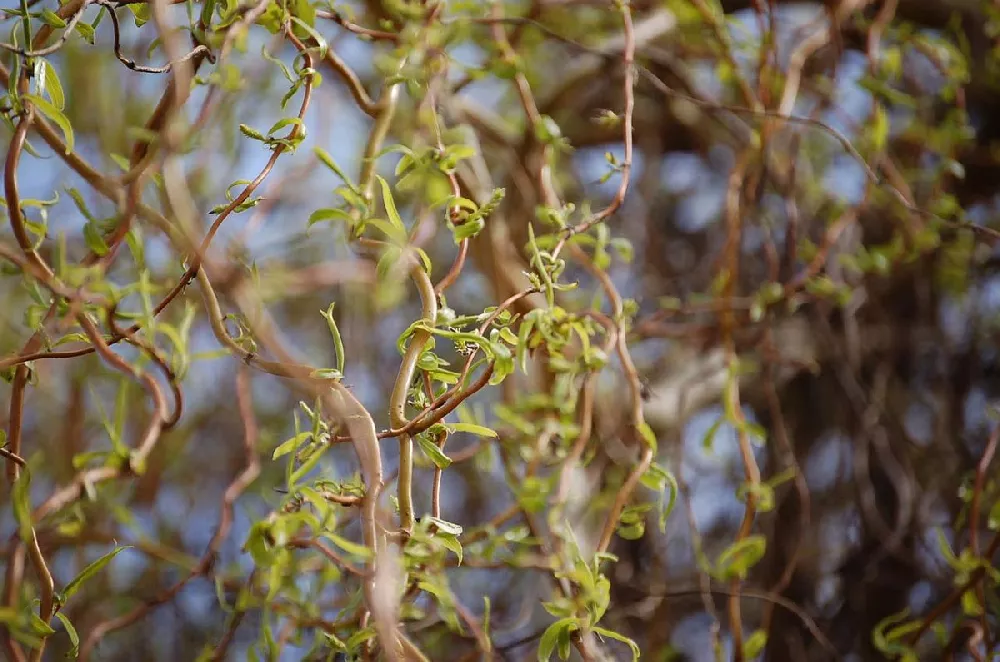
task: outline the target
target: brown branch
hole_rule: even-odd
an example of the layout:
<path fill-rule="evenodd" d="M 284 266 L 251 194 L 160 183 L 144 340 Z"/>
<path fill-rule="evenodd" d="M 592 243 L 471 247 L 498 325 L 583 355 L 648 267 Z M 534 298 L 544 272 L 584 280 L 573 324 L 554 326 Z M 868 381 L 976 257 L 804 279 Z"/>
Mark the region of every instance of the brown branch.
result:
<path fill-rule="evenodd" d="M 78 659 L 85 662 L 102 638 L 110 633 L 136 623 L 158 607 L 170 601 L 192 580 L 210 573 L 224 541 L 228 538 L 233 522 L 233 507 L 236 501 L 249 487 L 261 472 L 257 452 L 257 441 L 259 434 L 252 407 L 249 372 L 241 365 L 237 370 L 237 398 L 240 414 L 244 427 L 244 443 L 245 467 L 233 480 L 225 490 L 222 500 L 219 525 L 206 551 L 197 564 L 185 577 L 155 597 L 123 615 L 103 621 L 94 627 L 82 643 Z"/>
<path fill-rule="evenodd" d="M 208 47 L 203 44 L 198 45 L 188 53 L 159 67 L 153 67 L 141 65 L 123 55 L 121 50 L 119 21 L 115 12 L 116 6 L 108 0 L 90 0 L 95 4 L 107 8 L 112 23 L 114 38 L 114 53 L 119 62 L 130 70 L 140 73 L 155 74 L 169 73 L 176 66 L 203 56 L 211 61 L 215 59 Z"/>

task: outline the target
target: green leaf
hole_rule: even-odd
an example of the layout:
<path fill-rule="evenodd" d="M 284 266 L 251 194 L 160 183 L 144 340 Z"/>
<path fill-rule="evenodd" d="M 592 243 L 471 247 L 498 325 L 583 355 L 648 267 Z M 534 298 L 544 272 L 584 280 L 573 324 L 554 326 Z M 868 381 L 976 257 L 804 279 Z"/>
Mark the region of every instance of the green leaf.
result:
<path fill-rule="evenodd" d="M 112 160 L 123 172 L 128 172 L 130 169 L 130 163 L 129 159 L 122 155 L 117 153 L 109 153 L 108 158 Z"/>
<path fill-rule="evenodd" d="M 657 440 L 655 434 L 649 424 L 644 421 L 638 426 L 638 432 L 649 448 L 651 448 L 654 454 L 656 453 L 657 445 Z"/>
<path fill-rule="evenodd" d="M 309 216 L 308 223 L 308 227 L 320 222 L 341 220 L 350 224 L 353 220 L 348 212 L 340 209 L 330 208 L 323 208 L 315 211 Z"/>
<path fill-rule="evenodd" d="M 433 516 L 428 516 L 424 519 L 434 526 L 438 535 L 453 537 L 460 536 L 464 530 L 462 526 Z"/>
<path fill-rule="evenodd" d="M 711 450 L 715 437 L 722 425 L 725 421 L 725 417 L 719 416 L 706 431 L 702 439 L 702 448 L 707 452 Z"/>
<path fill-rule="evenodd" d="M 958 564 L 958 559 L 955 555 L 942 529 L 938 528 L 936 530 L 938 541 L 938 548 L 948 565 L 955 569 Z"/>
<path fill-rule="evenodd" d="M 353 555 L 363 559 L 369 559 L 372 555 L 371 550 L 366 546 L 355 543 L 329 531 L 325 531 L 320 534 L 332 541 L 336 546 Z"/>
<path fill-rule="evenodd" d="M 383 203 L 390 222 L 396 228 L 405 236 L 406 230 L 402 220 L 399 214 L 389 186 L 385 179 L 380 176 L 376 175 L 377 180 L 378 180 L 382 191 Z"/>
<path fill-rule="evenodd" d="M 383 233 L 395 246 L 400 247 L 404 246 L 407 241 L 407 236 L 404 228 L 393 223 L 377 218 L 369 218 L 364 222 Z M 387 265 L 391 268 L 400 257 L 397 256 L 393 258 L 393 264 Z"/>
<path fill-rule="evenodd" d="M 289 118 L 284 118 L 274 123 L 267 133 L 268 136 L 271 136 L 284 127 L 289 126 L 302 127 L 304 131 L 303 121 L 297 117 L 293 117 Z"/>
<path fill-rule="evenodd" d="M 886 146 L 890 128 L 888 116 L 882 104 L 876 102 L 872 120 L 870 124 L 870 139 L 874 150 L 881 151 Z"/>
<path fill-rule="evenodd" d="M 522 373 L 527 374 L 527 361 L 530 337 L 537 321 L 543 312 L 537 309 L 532 311 L 522 319 L 518 333 L 518 337 L 516 347 L 516 359 Z"/>
<path fill-rule="evenodd" d="M 445 469 L 449 467 L 452 461 L 426 434 L 419 434 L 415 437 L 419 446 L 423 452 L 434 465 L 440 469 Z"/>
<path fill-rule="evenodd" d="M 485 220 L 480 217 L 471 217 L 459 224 L 452 224 L 454 239 L 456 243 L 473 238 L 479 234 L 485 227 Z"/>
<path fill-rule="evenodd" d="M 462 160 L 468 159 L 476 155 L 476 151 L 474 147 L 462 144 L 448 145 L 441 156 L 440 165 L 440 169 L 447 174 L 453 172 L 458 162 Z"/>
<path fill-rule="evenodd" d="M 517 487 L 517 493 L 518 501 L 525 510 L 530 513 L 537 513 L 543 510 L 547 503 L 550 487 L 549 482 L 545 479 L 534 476 L 529 476 Z"/>
<path fill-rule="evenodd" d="M 455 554 L 458 560 L 458 564 L 461 565 L 463 560 L 463 549 L 459 540 L 454 537 L 446 536 L 438 539 L 440 544 Z"/>
<path fill-rule="evenodd" d="M 55 631 L 49 624 L 42 620 L 40 616 L 35 612 L 31 612 L 30 617 L 30 627 L 34 633 L 43 637 L 48 637 L 55 633 Z"/>
<path fill-rule="evenodd" d="M 596 627 L 596 626 L 591 629 L 595 634 L 615 640 L 625 644 L 629 647 L 632 653 L 632 658 L 633 662 L 639 661 L 640 655 L 640 650 L 637 644 L 631 639 L 618 633 L 602 627 Z"/>
<path fill-rule="evenodd" d="M 722 552 L 716 564 L 717 572 L 721 578 L 730 579 L 734 578 L 745 579 L 749 570 L 763 557 L 766 550 L 766 538 L 758 533 L 733 543 Z"/>
<path fill-rule="evenodd" d="M 276 34 L 280 31 L 287 20 L 288 15 L 284 9 L 284 4 L 274 1 L 269 3 L 266 10 L 256 22 L 266 29 L 272 34 Z"/>
<path fill-rule="evenodd" d="M 571 633 L 579 629 L 578 619 L 574 617 L 567 617 L 558 620 L 549 626 L 543 634 L 539 642 L 537 657 L 538 662 L 548 662 L 558 645 L 560 649 L 564 649 L 563 642 L 569 644 L 569 637 Z M 561 656 L 563 660 L 566 656 Z"/>
<path fill-rule="evenodd" d="M 447 428 L 453 432 L 464 432 L 483 437 L 496 438 L 498 437 L 497 432 L 487 427 L 475 424 L 467 423 L 451 423 L 446 425 Z"/>
<path fill-rule="evenodd" d="M 67 22 L 61 17 L 49 8 L 45 8 L 41 12 L 39 17 L 45 24 L 57 29 L 62 29 L 67 26 Z"/>
<path fill-rule="evenodd" d="M 499 384 L 508 376 L 514 372 L 515 367 L 513 355 L 507 346 L 498 342 L 490 342 L 489 346 L 494 359 L 494 371 L 489 380 L 489 384 L 494 386 Z"/>
<path fill-rule="evenodd" d="M 291 19 L 293 23 L 316 41 L 319 51 L 319 56 L 321 59 L 325 57 L 328 49 L 328 44 L 322 35 L 310 25 L 296 16 L 292 16 Z"/>
<path fill-rule="evenodd" d="M 339 380 L 343 378 L 343 373 L 336 369 L 328 368 L 314 369 L 310 374 L 310 378 L 317 379 L 324 379 Z"/>
<path fill-rule="evenodd" d="M 84 452 L 73 456 L 72 461 L 72 466 L 78 470 L 95 460 L 102 460 L 112 454 L 107 451 L 91 451 L 89 452 Z"/>
<path fill-rule="evenodd" d="M 983 614 L 983 609 L 982 605 L 979 601 L 975 591 L 971 590 L 966 590 L 961 597 L 961 604 L 963 612 L 966 616 L 973 617 L 977 617 Z"/>
<path fill-rule="evenodd" d="M 151 8 L 147 5 L 128 5 L 129 10 L 133 12 L 134 21 L 136 28 L 141 27 L 151 19 Z"/>
<path fill-rule="evenodd" d="M 290 83 L 295 83 L 296 81 L 287 65 L 280 59 L 272 55 L 268 50 L 266 45 L 261 47 L 261 55 L 266 60 L 277 66 L 281 71 L 286 80 Z"/>
<path fill-rule="evenodd" d="M 318 446 L 312 454 L 299 466 L 290 474 L 287 487 L 291 490 L 299 483 L 299 481 L 307 475 L 314 469 L 329 447 L 328 444 L 325 443 Z"/>
<path fill-rule="evenodd" d="M 647 512 L 652 506 L 652 504 L 641 504 L 639 505 L 626 507 L 621 514 L 617 532 L 620 537 L 627 540 L 636 540 L 642 537 L 645 532 L 645 516 Z"/>
<path fill-rule="evenodd" d="M 99 572 L 107 565 L 118 555 L 122 552 L 132 547 L 128 546 L 121 546 L 114 549 L 88 565 L 72 580 L 67 585 L 63 592 L 64 599 L 67 600 L 80 589 L 83 583 Z"/>
<path fill-rule="evenodd" d="M 909 617 L 910 610 L 907 608 L 902 611 L 888 616 L 878 623 L 872 630 L 872 642 L 876 650 L 892 658 L 912 653 L 912 649 L 898 641 L 914 628 L 920 628 L 920 621 L 915 621 L 908 624 L 898 625 Z"/>
<path fill-rule="evenodd" d="M 335 347 L 338 371 L 343 375 L 345 366 L 345 350 L 340 332 L 333 314 L 335 303 L 331 303 L 326 311 L 321 313 L 327 322 Z"/>
<path fill-rule="evenodd" d="M 105 241 L 101 232 L 95 223 L 88 222 L 84 225 L 83 234 L 85 243 L 90 250 L 96 255 L 100 257 L 106 255 L 110 249 Z"/>
<path fill-rule="evenodd" d="M 543 143 L 552 144 L 559 140 L 562 136 L 561 129 L 557 122 L 551 117 L 547 115 L 543 115 L 540 122 L 536 126 L 535 134 L 539 141 Z"/>
<path fill-rule="evenodd" d="M 248 198 L 234 207 L 232 209 L 231 213 L 238 214 L 253 208 L 257 206 L 264 198 L 259 197 L 254 198 Z M 209 213 L 213 215 L 221 214 L 223 212 L 232 205 L 232 202 L 220 204 L 212 208 Z"/>
<path fill-rule="evenodd" d="M 78 633 L 64 612 L 58 611 L 54 614 L 61 622 L 66 631 L 71 643 L 71 649 L 68 651 L 66 656 L 74 658 L 76 657 L 79 649 L 80 639 Z"/>
<path fill-rule="evenodd" d="M 653 463 L 647 473 L 654 472 L 660 473 L 661 487 L 657 490 L 660 494 L 659 506 L 660 512 L 658 523 L 661 532 L 665 532 L 667 521 L 676 503 L 676 500 L 679 493 L 679 487 L 675 476 L 655 463 Z"/>
<path fill-rule="evenodd" d="M 70 187 L 66 189 L 73 200 L 79 212 L 89 221 L 95 223 L 98 221 L 89 210 L 83 197 L 79 190 L 75 188 Z"/>
<path fill-rule="evenodd" d="M 351 186 L 346 185 L 335 188 L 334 193 L 341 196 L 348 205 L 355 209 L 362 210 L 367 214 L 369 206 L 367 201 L 361 194 Z"/>
<path fill-rule="evenodd" d="M 320 147 L 314 147 L 313 150 L 319 160 L 330 169 L 346 184 L 353 190 L 357 189 L 352 183 L 350 179 L 346 174 L 334 160 L 331 155 Z"/>
<path fill-rule="evenodd" d="M 997 531 L 1000 527 L 1000 499 L 998 499 L 991 507 L 988 519 L 988 528 L 992 531 Z"/>
<path fill-rule="evenodd" d="M 296 435 L 282 443 L 272 452 L 272 460 L 276 460 L 281 457 L 293 451 L 298 449 L 300 445 L 312 437 L 312 431 L 308 431 L 306 432 L 302 432 Z"/>
<path fill-rule="evenodd" d="M 15 518 L 19 525 L 19 534 L 22 541 L 29 544 L 33 539 L 34 530 L 31 523 L 30 485 L 31 479 L 29 470 L 25 467 L 14 483 L 12 491 L 12 502 Z"/>
<path fill-rule="evenodd" d="M 263 134 L 246 124 L 240 124 L 239 127 L 241 133 L 250 138 L 264 143 L 268 142 L 268 138 Z"/>
<path fill-rule="evenodd" d="M 760 656 L 763 652 L 767 642 L 767 632 L 757 628 L 744 643 L 743 647 L 744 659 L 753 660 Z"/>
<path fill-rule="evenodd" d="M 258 521 L 251 526 L 246 539 L 243 549 L 250 554 L 254 563 L 259 566 L 266 566 L 270 563 L 272 555 L 268 536 L 270 535 L 270 524 L 264 521 Z"/>
<path fill-rule="evenodd" d="M 370 626 L 362 630 L 357 631 L 349 637 L 345 645 L 351 652 L 357 649 L 364 643 L 375 638 L 377 634 L 373 626 Z"/>
<path fill-rule="evenodd" d="M 44 91 L 48 96 L 54 106 L 61 111 L 65 108 L 65 93 L 56 70 L 48 60 L 41 60 L 39 65 L 44 73 Z"/>
<path fill-rule="evenodd" d="M 555 600 L 542 603 L 543 608 L 550 614 L 559 619 L 568 617 L 572 617 L 575 610 L 575 605 L 564 597 L 560 597 Z"/>
<path fill-rule="evenodd" d="M 95 29 L 90 25 L 81 21 L 76 24 L 75 28 L 76 30 L 86 42 L 92 45 L 95 43 Z"/>
<path fill-rule="evenodd" d="M 399 178 L 416 165 L 416 161 L 413 155 L 403 153 L 394 170 L 394 175 Z M 397 181 L 397 187 L 399 184 Z"/>
<path fill-rule="evenodd" d="M 70 121 L 63 112 L 52 103 L 45 99 L 36 95 L 26 94 L 22 97 L 30 102 L 34 107 L 48 119 L 57 125 L 62 130 L 66 145 L 66 153 L 68 154 L 73 151 L 75 141 L 74 134 Z"/>

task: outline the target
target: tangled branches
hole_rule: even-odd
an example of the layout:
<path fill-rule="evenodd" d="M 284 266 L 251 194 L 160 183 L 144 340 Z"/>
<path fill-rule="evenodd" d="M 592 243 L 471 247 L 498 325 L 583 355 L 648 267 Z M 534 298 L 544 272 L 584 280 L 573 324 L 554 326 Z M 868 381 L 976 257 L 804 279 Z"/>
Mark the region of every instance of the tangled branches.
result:
<path fill-rule="evenodd" d="M 960 308 L 989 285 L 995 193 L 963 183 L 963 171 L 990 158 L 990 127 L 968 117 L 987 108 L 992 12 L 968 17 L 983 36 L 946 33 L 912 2 L 844 2 L 811 16 L 774 1 L 453 3 L 395 0 L 349 7 L 312 1 L 23 0 L 2 15 L 11 38 L 2 45 L 5 233 L 0 239 L 6 319 L 0 354 L 7 406 L 2 450 L 7 501 L 0 642 L 10 660 L 40 660 L 55 649 L 83 659 L 380 658 L 393 660 L 663 657 L 694 635 L 733 660 L 838 659 L 850 653 L 908 659 L 965 653 L 985 660 L 996 648 L 997 482 L 990 477 L 999 433 L 968 412 L 991 398 L 992 317 Z M 952 310 L 972 332 L 955 341 L 941 313 Z M 919 613 L 906 611 L 918 586 L 925 596 Z"/>

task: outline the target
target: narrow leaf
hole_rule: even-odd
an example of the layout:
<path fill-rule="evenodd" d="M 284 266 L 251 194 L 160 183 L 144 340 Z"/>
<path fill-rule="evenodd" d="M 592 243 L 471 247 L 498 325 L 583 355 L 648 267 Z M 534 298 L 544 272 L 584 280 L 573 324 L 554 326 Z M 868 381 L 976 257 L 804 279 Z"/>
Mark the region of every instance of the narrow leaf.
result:
<path fill-rule="evenodd" d="M 68 600 L 73 594 L 79 590 L 83 583 L 96 574 L 106 566 L 118 555 L 122 552 L 132 547 L 129 546 L 121 546 L 114 549 L 88 565 L 72 580 L 67 585 L 63 592 L 64 599 Z"/>
<path fill-rule="evenodd" d="M 467 423 L 452 423 L 447 426 L 454 432 L 464 432 L 484 437 L 497 438 L 498 436 L 497 432 L 487 427 L 475 424 Z"/>
<path fill-rule="evenodd" d="M 383 197 L 383 203 L 390 222 L 397 228 L 405 234 L 405 227 L 399 214 L 389 186 L 385 179 L 380 176 L 376 175 L 380 185 Z"/>
<path fill-rule="evenodd" d="M 65 148 L 67 154 L 73 151 L 75 141 L 74 134 L 70 121 L 63 112 L 52 103 L 45 99 L 36 95 L 29 94 L 25 94 L 24 98 L 29 101 L 39 112 L 58 126 L 63 133 L 66 145 Z"/>
<path fill-rule="evenodd" d="M 434 465 L 440 469 L 446 469 L 453 461 L 430 439 L 425 435 L 417 435 L 416 440 L 421 449 Z"/>

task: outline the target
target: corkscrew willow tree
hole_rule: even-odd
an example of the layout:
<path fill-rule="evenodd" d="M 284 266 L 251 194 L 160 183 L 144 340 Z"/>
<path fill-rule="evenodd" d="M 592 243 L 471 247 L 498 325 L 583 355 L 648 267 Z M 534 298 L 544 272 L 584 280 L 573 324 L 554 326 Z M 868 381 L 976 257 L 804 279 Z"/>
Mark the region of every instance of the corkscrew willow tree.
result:
<path fill-rule="evenodd" d="M 0 10 L 4 166 L 0 255 L 3 499 L 0 646 L 9 660 L 288 660 L 619 660 L 991 659 L 1000 649 L 1000 484 L 995 477 L 998 338 L 995 255 L 1000 166 L 1000 10 L 992 3 L 845 0 L 821 6 L 773 0 L 367 0 L 20 0 Z"/>

